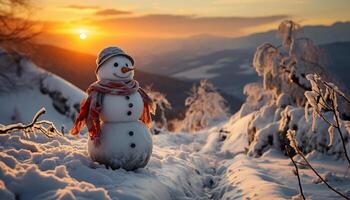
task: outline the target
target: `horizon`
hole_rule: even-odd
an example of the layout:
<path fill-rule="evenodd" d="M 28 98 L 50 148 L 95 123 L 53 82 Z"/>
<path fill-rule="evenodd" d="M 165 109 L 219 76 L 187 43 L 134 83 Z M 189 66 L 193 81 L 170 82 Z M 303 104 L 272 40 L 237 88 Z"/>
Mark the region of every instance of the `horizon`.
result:
<path fill-rule="evenodd" d="M 206 38 L 237 39 L 248 37 L 252 36 L 256 34 L 262 34 L 277 31 L 277 27 L 275 27 L 270 29 L 254 32 L 244 35 L 231 37 L 205 33 L 201 34 L 197 34 L 183 37 L 159 38 L 133 38 L 141 42 L 149 43 L 150 40 L 155 39 L 165 43 L 168 42 L 185 40 L 198 39 Z M 99 52 L 102 48 L 106 46 L 106 41 L 99 45 L 98 44 L 99 48 L 95 49 L 87 50 L 81 50 L 73 48 L 67 47 L 67 45 L 63 44 L 61 40 L 56 41 L 53 39 L 48 42 L 41 42 L 40 39 L 47 36 L 47 33 L 42 33 L 33 40 L 36 44 L 53 46 L 59 48 L 79 53 L 95 56 L 95 54 Z M 85 39 L 90 39 L 90 36 L 86 34 L 83 30 L 82 32 L 76 33 L 73 39 L 71 35 L 68 37 L 72 39 L 67 39 L 67 35 L 65 38 L 68 40 L 73 40 L 80 46 L 88 45 L 85 43 Z M 346 24 L 350 23 L 350 19 L 346 21 L 337 21 L 333 23 L 329 24 L 320 24 L 306 25 L 302 25 L 301 29 L 312 27 L 331 27 L 337 24 Z M 134 45 L 133 43 L 129 45 L 128 41 L 122 41 L 118 42 L 111 42 L 110 45 L 115 45 L 122 44 L 126 46 L 124 49 L 126 49 L 137 54 L 138 53 L 137 48 L 129 47 Z M 83 33 L 85 38 L 80 38 Z M 241 47 L 236 47 L 232 49 L 239 48 Z M 155 46 L 161 46 L 160 44 Z M 278 35 L 275 37 L 278 38 Z"/>
<path fill-rule="evenodd" d="M 137 45 L 150 45 L 170 40 L 183 39 L 205 35 L 232 38 L 242 37 L 256 33 L 274 30 L 281 21 L 289 19 L 301 24 L 302 26 L 331 25 L 337 22 L 350 22 L 350 14 L 347 10 L 350 6 L 350 2 L 341 0 L 336 3 L 299 0 L 291 2 L 279 2 L 275 0 L 269 0 L 264 2 L 253 0 L 242 2 L 234 0 L 229 0 L 212 1 L 208 0 L 202 1 L 198 4 L 195 0 L 186 1 L 186 8 L 181 1 L 151 1 L 147 0 L 137 1 L 121 1 L 117 2 L 105 0 L 101 1 L 70 1 L 66 0 L 56 1 L 41 1 L 33 4 L 32 18 L 40 22 L 43 28 L 42 34 L 38 38 L 39 43 L 51 44 L 87 53 L 94 54 L 104 46 L 111 44 L 117 44 L 132 52 L 138 51 Z"/>

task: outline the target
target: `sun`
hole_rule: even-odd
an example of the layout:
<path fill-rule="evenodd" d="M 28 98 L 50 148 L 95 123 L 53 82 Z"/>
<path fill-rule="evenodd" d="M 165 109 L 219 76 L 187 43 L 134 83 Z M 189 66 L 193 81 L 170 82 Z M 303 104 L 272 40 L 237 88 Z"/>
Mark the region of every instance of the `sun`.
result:
<path fill-rule="evenodd" d="M 83 32 L 82 31 L 79 35 L 79 37 L 81 40 L 85 40 L 87 38 L 87 34 Z"/>

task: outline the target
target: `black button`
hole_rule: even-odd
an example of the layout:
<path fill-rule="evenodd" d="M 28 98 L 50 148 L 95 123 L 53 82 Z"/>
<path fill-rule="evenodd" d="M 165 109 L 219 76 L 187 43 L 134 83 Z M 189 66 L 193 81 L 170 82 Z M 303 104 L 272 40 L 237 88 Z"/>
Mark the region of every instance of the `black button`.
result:
<path fill-rule="evenodd" d="M 125 97 L 128 101 L 130 98 L 129 96 L 125 96 Z"/>
<path fill-rule="evenodd" d="M 133 107 L 133 105 L 134 104 L 130 103 L 128 104 L 129 108 Z"/>
<path fill-rule="evenodd" d="M 131 143 L 130 146 L 131 148 L 135 148 L 136 147 L 135 143 Z"/>
<path fill-rule="evenodd" d="M 129 131 L 129 135 L 132 136 L 134 135 L 134 132 L 133 131 Z"/>
<path fill-rule="evenodd" d="M 128 111 L 127 114 L 128 115 L 130 116 L 132 113 L 131 111 Z"/>

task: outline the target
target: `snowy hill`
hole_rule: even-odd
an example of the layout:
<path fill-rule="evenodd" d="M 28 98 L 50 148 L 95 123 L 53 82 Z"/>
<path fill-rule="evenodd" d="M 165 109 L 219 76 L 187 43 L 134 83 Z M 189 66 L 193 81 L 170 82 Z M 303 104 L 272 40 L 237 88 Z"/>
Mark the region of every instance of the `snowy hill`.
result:
<path fill-rule="evenodd" d="M 31 122 L 33 115 L 42 107 L 46 107 L 47 113 L 44 117 L 54 122 L 56 126 L 60 128 L 63 126 L 67 129 L 71 126 L 80 104 L 81 100 L 85 97 L 85 93 L 70 83 L 59 77 L 43 70 L 39 68 L 28 59 L 27 58 L 16 53 L 8 53 L 3 50 L 0 54 L 0 67 L 1 75 L 0 80 L 1 84 L 0 91 L 0 102 L 1 106 L 0 119 L 0 124 L 8 124 L 18 122 Z"/>

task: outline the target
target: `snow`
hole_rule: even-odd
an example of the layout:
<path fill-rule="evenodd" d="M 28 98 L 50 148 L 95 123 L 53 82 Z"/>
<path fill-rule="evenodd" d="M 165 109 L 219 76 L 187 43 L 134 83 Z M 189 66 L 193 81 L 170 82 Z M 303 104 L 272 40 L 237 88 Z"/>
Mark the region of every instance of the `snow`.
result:
<path fill-rule="evenodd" d="M 240 154 L 231 160 L 225 161 L 222 164 L 227 167 L 225 178 L 220 181 L 220 184 L 224 187 L 228 185 L 234 185 L 234 189 L 224 194 L 221 199 L 237 197 L 244 199 L 248 198 L 255 199 L 291 199 L 298 195 L 298 186 L 297 179 L 292 172 L 293 168 L 288 158 L 281 154 L 281 152 L 274 149 L 267 151 L 260 159 L 248 157 L 242 154 Z M 336 174 L 334 179 L 330 181 L 331 184 L 336 186 L 340 191 L 345 191 L 349 194 L 349 189 L 350 184 L 348 178 L 343 178 L 344 170 L 344 163 L 335 160 L 331 158 L 322 156 L 324 160 L 312 160 L 312 162 L 321 173 L 323 176 L 327 175 L 327 171 L 331 170 Z M 315 184 L 314 181 L 316 178 L 314 174 L 308 169 L 301 169 L 301 175 L 304 191 L 307 198 L 314 199 L 340 199 L 335 194 L 328 190 L 324 184 Z"/>

